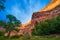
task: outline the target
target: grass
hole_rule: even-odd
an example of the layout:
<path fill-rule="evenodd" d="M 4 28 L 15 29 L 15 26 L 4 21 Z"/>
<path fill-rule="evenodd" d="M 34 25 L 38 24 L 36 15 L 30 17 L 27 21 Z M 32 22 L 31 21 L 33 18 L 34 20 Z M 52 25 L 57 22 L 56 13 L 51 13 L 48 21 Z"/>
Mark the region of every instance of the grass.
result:
<path fill-rule="evenodd" d="M 32 40 L 60 40 L 60 38 L 32 38 Z"/>
<path fill-rule="evenodd" d="M 20 37 L 22 38 L 8 38 L 0 37 L 0 40 L 60 40 L 60 38 L 32 38 L 30 39 L 24 38 Z"/>

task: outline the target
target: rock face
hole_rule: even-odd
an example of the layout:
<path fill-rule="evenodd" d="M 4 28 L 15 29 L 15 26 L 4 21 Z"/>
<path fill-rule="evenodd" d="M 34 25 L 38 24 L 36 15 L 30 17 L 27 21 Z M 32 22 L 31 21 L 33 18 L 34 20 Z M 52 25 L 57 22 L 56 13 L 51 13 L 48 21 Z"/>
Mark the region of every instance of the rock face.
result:
<path fill-rule="evenodd" d="M 32 18 L 32 23 L 34 24 L 38 24 L 48 19 L 54 18 L 60 14 L 60 5 L 58 6 L 53 9 L 49 11 L 37 12 L 33 13 Z"/>
<path fill-rule="evenodd" d="M 31 28 L 32 30 L 35 26 L 35 25 L 40 23 L 48 19 L 51 19 L 57 17 L 60 13 L 60 5 L 59 5 L 53 9 L 49 11 L 37 12 L 35 12 L 33 13 L 31 22 L 33 22 L 31 24 L 26 26 L 23 30 L 23 32 L 21 29 L 22 33 L 27 33 L 31 32 Z"/>

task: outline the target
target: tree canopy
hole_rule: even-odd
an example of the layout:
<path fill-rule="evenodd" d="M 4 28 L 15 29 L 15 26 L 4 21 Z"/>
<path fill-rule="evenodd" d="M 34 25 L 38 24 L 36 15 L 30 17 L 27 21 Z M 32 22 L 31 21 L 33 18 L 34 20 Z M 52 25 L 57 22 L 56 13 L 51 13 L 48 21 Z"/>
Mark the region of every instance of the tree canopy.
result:
<path fill-rule="evenodd" d="M 5 17 L 9 19 L 9 21 L 8 22 L 1 20 L 0 23 L 0 27 L 2 27 L 6 29 L 4 30 L 8 33 L 8 37 L 9 37 L 11 32 L 15 30 L 16 31 L 18 32 L 20 29 L 16 28 L 21 26 L 21 22 L 14 16 L 12 15 L 8 15 Z"/>
<path fill-rule="evenodd" d="M 5 5 L 4 5 L 6 0 L 0 0 L 0 11 L 5 9 Z"/>

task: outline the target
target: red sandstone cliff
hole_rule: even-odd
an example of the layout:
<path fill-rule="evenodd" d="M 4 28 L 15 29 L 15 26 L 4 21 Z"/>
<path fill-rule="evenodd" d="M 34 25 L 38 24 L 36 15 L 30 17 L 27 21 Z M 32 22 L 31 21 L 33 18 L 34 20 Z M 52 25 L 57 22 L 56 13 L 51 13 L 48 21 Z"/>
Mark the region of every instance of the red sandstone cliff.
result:
<path fill-rule="evenodd" d="M 24 29 L 20 30 L 21 33 L 25 33 L 29 32 L 27 33 L 31 32 L 31 28 L 32 30 L 35 26 L 35 25 L 40 23 L 48 19 L 50 19 L 54 18 L 60 14 L 60 5 L 56 6 L 54 9 L 47 11 L 39 12 L 35 12 L 33 13 L 31 22 L 33 22 L 31 24 L 26 26 Z"/>
<path fill-rule="evenodd" d="M 44 21 L 45 20 L 49 19 L 54 18 L 60 14 L 60 5 L 59 5 L 53 9 L 49 11 L 38 12 L 34 12 L 32 16 L 32 23 L 34 24 L 38 23 L 38 24 Z"/>

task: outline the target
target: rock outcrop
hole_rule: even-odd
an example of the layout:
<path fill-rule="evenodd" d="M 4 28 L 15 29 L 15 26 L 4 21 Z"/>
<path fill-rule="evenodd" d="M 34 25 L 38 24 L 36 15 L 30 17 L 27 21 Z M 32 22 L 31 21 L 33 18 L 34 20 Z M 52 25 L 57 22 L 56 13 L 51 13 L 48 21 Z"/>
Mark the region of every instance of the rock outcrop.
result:
<path fill-rule="evenodd" d="M 32 18 L 32 23 L 34 24 L 38 24 L 48 19 L 54 18 L 60 14 L 60 5 L 59 5 L 53 9 L 49 11 L 37 12 L 33 13 Z"/>

